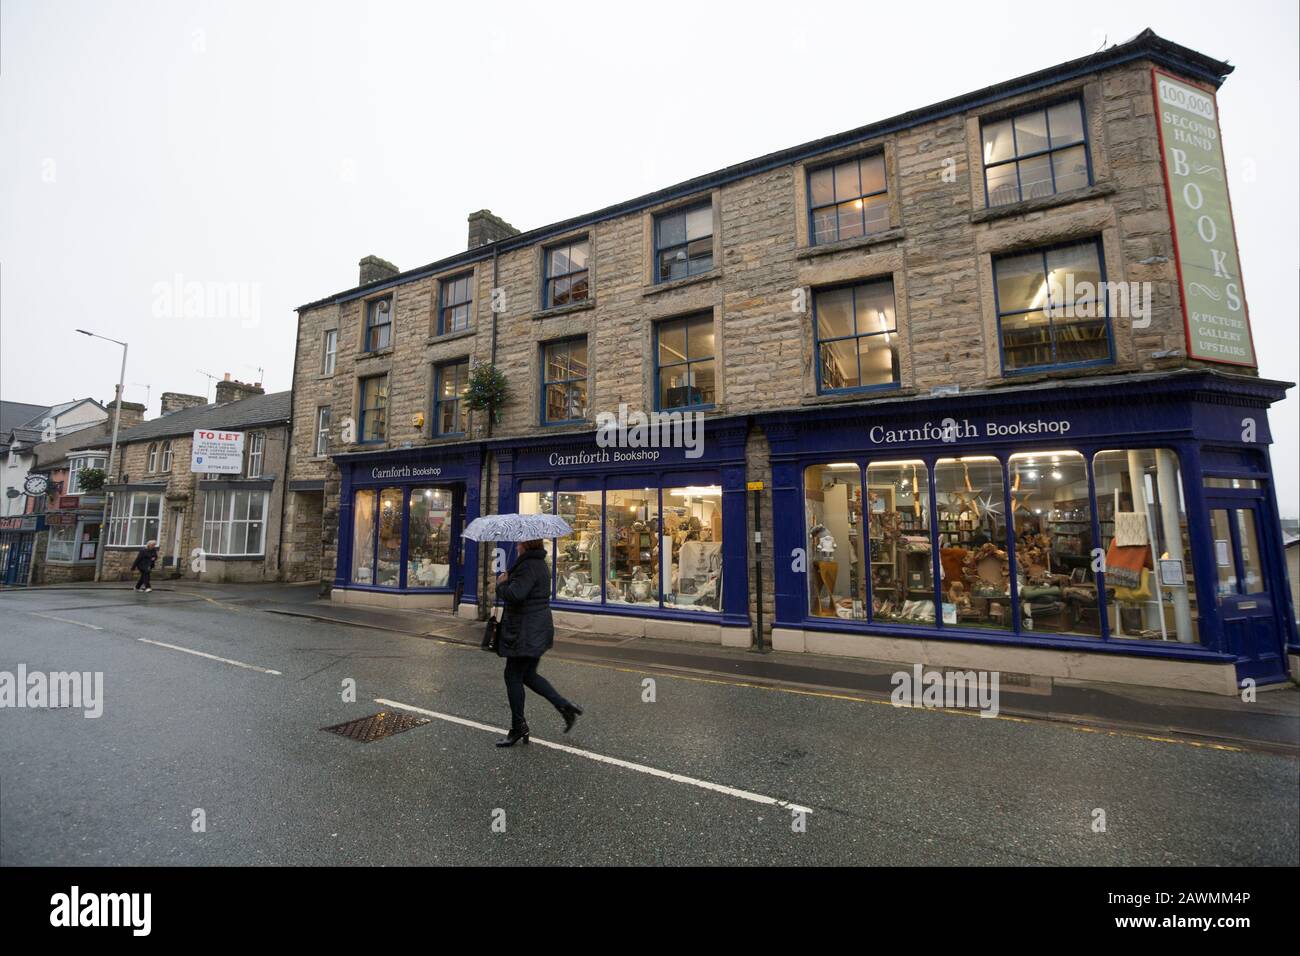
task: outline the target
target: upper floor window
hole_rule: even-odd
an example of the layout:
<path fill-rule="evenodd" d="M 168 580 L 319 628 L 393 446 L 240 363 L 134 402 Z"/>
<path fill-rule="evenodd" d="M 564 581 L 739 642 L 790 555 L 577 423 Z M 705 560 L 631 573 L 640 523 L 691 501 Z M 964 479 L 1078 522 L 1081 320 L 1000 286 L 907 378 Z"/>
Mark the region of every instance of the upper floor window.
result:
<path fill-rule="evenodd" d="M 546 344 L 542 348 L 542 422 L 548 424 L 581 420 L 587 415 L 588 346 L 586 337 L 580 337 Z"/>
<path fill-rule="evenodd" d="M 662 321 L 656 327 L 656 357 L 657 406 L 659 410 L 682 409 L 714 405 L 716 398 L 715 353 L 716 349 L 713 315 L 706 313 L 698 316 Z"/>
<path fill-rule="evenodd" d="M 104 470 L 106 462 L 105 457 L 91 456 L 78 456 L 70 460 L 69 466 L 68 489 L 67 494 L 72 495 L 82 494 L 79 479 L 80 472 L 89 468 Z"/>
<path fill-rule="evenodd" d="M 382 442 L 386 436 L 386 410 L 388 395 L 388 375 L 379 375 L 361 379 L 360 386 L 359 433 L 361 442 Z"/>
<path fill-rule="evenodd" d="M 471 272 L 456 277 L 444 280 L 440 284 L 440 302 L 437 332 L 440 335 L 467 330 L 470 326 L 473 294 L 472 285 L 473 273 Z"/>
<path fill-rule="evenodd" d="M 248 437 L 248 454 L 247 477 L 253 478 L 261 476 L 263 472 L 266 434 L 259 431 L 250 433 Z"/>
<path fill-rule="evenodd" d="M 1108 306 L 1100 242 L 1096 239 L 994 258 L 993 264 L 1003 371 L 1010 372 L 1051 367 L 1109 362 L 1112 354 Z"/>
<path fill-rule="evenodd" d="M 160 455 L 160 465 L 159 470 L 165 473 L 169 473 L 172 468 L 172 461 L 173 455 L 172 446 L 172 442 L 169 440 L 162 443 Z"/>
<path fill-rule="evenodd" d="M 1048 107 L 1032 110 L 1007 118 L 983 124 L 982 134 L 987 206 L 994 207 L 1087 186 L 1091 184 L 1082 102 L 1074 99 Z"/>
<path fill-rule="evenodd" d="M 821 244 L 863 236 L 882 231 L 890 227 L 884 155 L 878 153 L 810 171 L 808 180 L 811 244 Z"/>
<path fill-rule="evenodd" d="M 338 333 L 337 329 L 325 330 L 324 336 L 321 374 L 332 375 L 336 368 Z"/>
<path fill-rule="evenodd" d="M 435 436 L 463 434 L 468 431 L 468 408 L 464 405 L 463 397 L 468 385 L 469 363 L 467 359 L 436 367 L 435 381 L 434 422 Z"/>
<path fill-rule="evenodd" d="M 892 279 L 883 279 L 847 287 L 818 291 L 814 298 L 814 325 L 818 359 L 817 372 L 819 393 L 852 389 L 894 386 L 899 383 L 899 362 L 894 293 Z"/>
<path fill-rule="evenodd" d="M 317 409 L 313 450 L 313 456 L 322 457 L 328 453 L 329 445 L 329 436 L 331 421 L 331 406 L 322 406 Z"/>
<path fill-rule="evenodd" d="M 658 216 L 655 221 L 656 282 L 669 281 L 708 272 L 713 268 L 713 216 L 711 203 L 707 203 Z"/>
<path fill-rule="evenodd" d="M 586 301 L 589 296 L 589 247 L 587 238 L 562 245 L 549 248 L 545 251 L 545 285 L 544 308 L 551 308 Z"/>
<path fill-rule="evenodd" d="M 392 304 L 391 299 L 386 298 L 369 302 L 366 307 L 365 351 L 370 352 L 387 348 L 391 342 L 392 320 Z"/>
<path fill-rule="evenodd" d="M 158 443 L 151 443 L 148 447 L 147 452 L 146 473 L 154 473 L 157 471 L 159 448 Z"/>

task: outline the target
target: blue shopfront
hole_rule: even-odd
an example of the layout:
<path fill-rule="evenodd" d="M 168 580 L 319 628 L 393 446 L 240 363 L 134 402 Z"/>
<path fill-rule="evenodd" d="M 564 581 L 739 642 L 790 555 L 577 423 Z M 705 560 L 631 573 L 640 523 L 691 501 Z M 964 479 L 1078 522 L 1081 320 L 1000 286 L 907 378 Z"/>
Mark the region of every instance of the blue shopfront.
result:
<path fill-rule="evenodd" d="M 682 638 L 747 646 L 751 641 L 746 540 L 745 448 L 747 421 L 708 421 L 697 447 L 601 446 L 594 433 L 505 442 L 493 448 L 499 475 L 499 507 L 502 512 L 555 513 L 565 518 L 574 530 L 572 536 L 547 542 L 553 574 L 553 606 L 560 622 L 577 627 L 589 626 L 608 632 Z"/>
<path fill-rule="evenodd" d="M 336 601 L 411 607 L 424 606 L 451 609 L 461 604 L 475 604 L 477 549 L 462 547 L 460 530 L 478 514 L 481 459 L 479 445 L 396 449 L 334 457 L 340 472 L 339 529 L 336 571 L 331 596 Z"/>
<path fill-rule="evenodd" d="M 32 559 L 36 537 L 45 527 L 45 515 L 37 513 L 0 518 L 0 585 L 13 586 L 24 586 L 30 584 Z"/>
<path fill-rule="evenodd" d="M 1282 383 L 1206 370 L 1154 375 L 1085 379 L 952 395 L 889 399 L 870 404 L 758 417 L 771 449 L 774 524 L 775 646 L 781 649 L 961 664 L 1060 676 L 1090 677 L 1230 692 L 1242 678 L 1264 683 L 1285 679 L 1297 641 L 1268 452 L 1267 408 L 1286 394 Z"/>

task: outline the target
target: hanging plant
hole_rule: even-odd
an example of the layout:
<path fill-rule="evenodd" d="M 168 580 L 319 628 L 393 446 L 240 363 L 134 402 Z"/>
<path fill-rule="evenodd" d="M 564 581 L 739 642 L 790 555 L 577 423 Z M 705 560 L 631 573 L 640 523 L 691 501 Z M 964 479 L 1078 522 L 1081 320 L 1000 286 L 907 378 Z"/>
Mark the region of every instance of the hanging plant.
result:
<path fill-rule="evenodd" d="M 490 413 L 494 423 L 500 423 L 500 410 L 507 400 L 509 387 L 506 377 L 500 369 L 490 363 L 480 363 L 475 365 L 470 374 L 464 400 L 469 408 L 476 411 L 486 411 Z"/>
<path fill-rule="evenodd" d="M 78 485 L 83 493 L 94 493 L 103 489 L 107 476 L 105 470 L 96 468 L 83 468 L 78 473 Z"/>

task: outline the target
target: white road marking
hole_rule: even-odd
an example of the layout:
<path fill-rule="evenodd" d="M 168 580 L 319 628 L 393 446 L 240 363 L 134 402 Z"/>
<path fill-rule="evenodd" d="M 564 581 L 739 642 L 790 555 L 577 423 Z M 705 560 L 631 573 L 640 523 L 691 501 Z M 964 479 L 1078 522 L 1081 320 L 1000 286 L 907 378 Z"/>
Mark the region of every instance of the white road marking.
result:
<path fill-rule="evenodd" d="M 94 625 L 53 615 L 39 613 L 37 612 L 26 612 L 33 616 L 75 625 L 98 631 L 104 630 L 104 628 Z"/>
<path fill-rule="evenodd" d="M 145 638 L 137 638 L 141 642 L 175 650 L 238 667 L 271 675 L 282 676 L 281 671 L 256 666 L 233 660 L 220 657 L 203 652 L 167 643 L 155 641 Z"/>
<path fill-rule="evenodd" d="M 537 738 L 530 735 L 531 743 L 585 758 L 676 782 L 685 784 L 761 804 L 786 808 L 794 812 L 809 814 L 814 813 L 812 809 L 772 797 L 683 775 Z M 402 709 L 430 717 L 497 734 L 506 734 L 505 729 L 387 699 L 378 698 L 373 701 L 381 705 Z"/>

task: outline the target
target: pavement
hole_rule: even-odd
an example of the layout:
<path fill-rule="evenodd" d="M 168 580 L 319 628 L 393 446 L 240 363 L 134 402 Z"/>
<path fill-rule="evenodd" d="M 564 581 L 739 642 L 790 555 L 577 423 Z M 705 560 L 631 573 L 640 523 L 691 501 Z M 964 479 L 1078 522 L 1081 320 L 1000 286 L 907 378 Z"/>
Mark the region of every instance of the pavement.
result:
<path fill-rule="evenodd" d="M 1090 683 L 1003 689 L 999 718 L 889 706 L 889 676 L 898 666 L 564 632 L 541 672 L 587 711 L 569 736 L 544 702 L 529 694 L 534 743 L 503 750 L 491 745 L 508 721 L 498 659 L 477 649 L 480 625 L 429 612 L 381 611 L 320 602 L 314 586 L 216 585 L 161 581 L 148 596 L 121 585 L 0 592 L 0 670 L 103 672 L 104 715 L 89 720 L 74 708 L 0 708 L 0 866 L 180 864 L 863 864 L 1296 865 L 1300 860 L 1300 708 L 1294 687 L 1261 693 L 1255 704 L 1205 695 Z M 377 712 L 429 721 L 368 744 L 322 730 Z"/>

